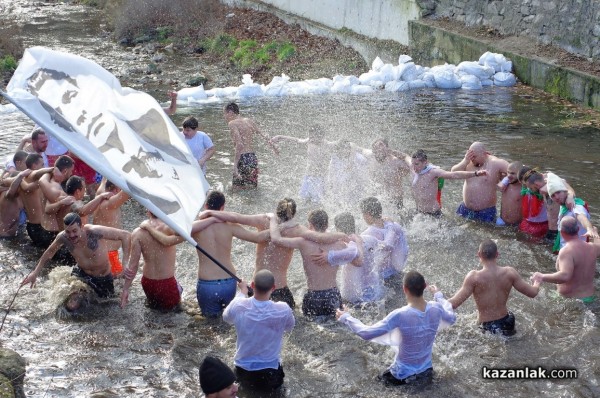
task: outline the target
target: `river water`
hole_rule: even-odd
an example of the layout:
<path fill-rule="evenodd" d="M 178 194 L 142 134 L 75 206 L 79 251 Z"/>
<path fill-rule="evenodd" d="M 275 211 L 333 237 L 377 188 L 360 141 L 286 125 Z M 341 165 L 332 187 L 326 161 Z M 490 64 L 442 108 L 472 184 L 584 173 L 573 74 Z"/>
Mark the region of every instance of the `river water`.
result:
<path fill-rule="evenodd" d="M 441 397 L 520 396 L 600 397 L 598 306 L 554 298 L 551 285 L 545 285 L 536 300 L 514 293 L 508 305 L 517 318 L 518 335 L 508 340 L 481 334 L 477 329 L 474 301 L 468 300 L 458 311 L 457 325 L 438 334 L 432 355 L 436 375 L 432 384 L 389 390 L 374 380 L 376 375 L 392 362 L 392 353 L 385 347 L 362 341 L 336 322 L 317 323 L 308 321 L 296 310 L 297 326 L 285 340 L 282 354 L 288 397 L 370 397 L 395 396 Z M 134 282 L 129 306 L 121 311 L 115 298 L 92 306 L 93 313 L 81 320 L 64 320 L 56 315 L 56 302 L 64 295 L 61 273 L 54 270 L 53 278 L 41 277 L 35 290 L 24 287 L 18 294 L 0 336 L 2 345 L 20 352 L 28 361 L 25 389 L 29 397 L 199 397 L 198 362 L 207 354 L 219 355 L 231 364 L 235 349 L 235 330 L 219 321 L 207 320 L 199 316 L 195 297 L 196 255 L 190 245 L 179 245 L 177 278 L 184 287 L 184 313 L 163 314 L 146 309 L 139 279 Z M 476 91 L 425 90 L 396 94 L 380 92 L 365 96 L 345 96 L 264 98 L 241 102 L 242 113 L 254 117 L 266 133 L 305 137 L 308 125 L 322 124 L 331 140 L 344 137 L 364 147 L 378 137 L 388 137 L 392 146 L 410 152 L 421 147 L 428 152 L 431 162 L 447 169 L 461 160 L 472 141 L 484 141 L 495 155 L 557 172 L 589 203 L 592 214 L 600 208 L 596 183 L 600 178 L 600 132 L 593 129 L 570 129 L 559 126 L 580 114 L 544 95 L 519 88 Z M 439 221 L 411 214 L 415 204 L 407 198 L 402 212 L 386 208 L 385 213 L 399 220 L 407 230 L 411 251 L 407 268 L 418 270 L 450 296 L 459 288 L 467 272 L 478 267 L 476 252 L 482 238 L 497 239 L 501 264 L 514 266 L 526 278 L 535 271 L 551 272 L 555 258 L 546 246 L 531 242 L 511 230 L 465 222 L 453 214 L 461 199 L 461 183 L 448 181 L 443 194 L 445 216 Z M 26 45 L 44 45 L 81 54 L 113 69 L 127 67 L 127 53 L 104 38 L 101 22 L 91 10 L 63 5 L 31 7 L 30 2 L 15 2 L 8 8 L 23 23 Z M 261 185 L 258 191 L 227 195 L 226 209 L 247 213 L 272 211 L 279 199 L 288 196 L 296 198 L 306 160 L 302 149 L 282 145 L 279 158 L 264 148 L 257 150 L 261 163 Z M 179 109 L 174 118 L 177 125 L 189 114 L 195 115 L 218 149 L 208 166 L 207 178 L 214 187 L 228 189 L 233 155 L 227 127 L 222 118 L 221 103 Z M 41 253 L 30 245 L 25 235 L 12 242 L 0 241 L 0 301 L 5 311 L 24 276 L 33 268 Z M 502 368 L 518 367 L 575 368 L 579 373 L 578 380 L 483 381 L 482 366 Z M 13 150 L 21 136 L 31 130 L 32 122 L 17 112 L 0 115 L 0 154 L 2 158 Z M 254 245 L 236 241 L 232 255 L 240 277 L 250 278 L 254 262 Z M 387 292 L 388 304 L 366 310 L 355 310 L 353 314 L 368 324 L 382 318 L 390 307 L 404 301 L 398 292 Z M 289 285 L 298 303 L 307 290 L 300 259 L 296 253 L 290 268 Z M 126 227 L 133 230 L 144 218 L 144 209 L 131 201 L 124 209 Z M 309 207 L 300 203 L 297 218 L 304 223 Z M 326 203 L 325 208 L 333 216 L 337 209 Z"/>

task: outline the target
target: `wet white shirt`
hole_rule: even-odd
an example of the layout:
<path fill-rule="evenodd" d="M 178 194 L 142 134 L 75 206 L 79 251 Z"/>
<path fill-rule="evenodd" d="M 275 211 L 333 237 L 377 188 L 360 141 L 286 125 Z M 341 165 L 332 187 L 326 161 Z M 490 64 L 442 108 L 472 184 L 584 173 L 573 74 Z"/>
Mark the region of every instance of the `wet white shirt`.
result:
<path fill-rule="evenodd" d="M 295 320 L 292 309 L 285 302 L 259 301 L 253 297 L 247 298 L 239 293 L 225 309 L 223 315 L 223 320 L 235 326 L 237 334 L 236 351 L 234 361 L 235 365 L 249 371 L 254 371 L 268 368 L 277 369 L 280 363 L 280 354 L 282 346 L 284 332 L 291 331 L 295 324 Z"/>
<path fill-rule="evenodd" d="M 367 326 L 357 319 L 346 313 L 341 316 L 339 321 L 345 324 L 361 338 L 381 344 L 399 347 L 394 362 L 390 367 L 391 374 L 398 379 L 403 379 L 422 372 L 432 367 L 432 349 L 434 340 L 439 328 L 454 324 L 456 317 L 452 309 L 452 305 L 438 292 L 436 296 L 436 302 L 428 302 L 424 313 L 408 305 L 391 312 L 382 320 L 371 326 Z"/>

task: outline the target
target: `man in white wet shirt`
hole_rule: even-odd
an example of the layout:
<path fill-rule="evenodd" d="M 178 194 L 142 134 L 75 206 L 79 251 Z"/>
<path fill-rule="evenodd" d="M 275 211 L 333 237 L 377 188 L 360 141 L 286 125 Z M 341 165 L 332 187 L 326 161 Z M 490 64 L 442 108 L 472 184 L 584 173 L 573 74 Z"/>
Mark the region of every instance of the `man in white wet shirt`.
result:
<path fill-rule="evenodd" d="M 256 391 L 267 392 L 276 390 L 282 386 L 285 377 L 280 357 L 284 333 L 292 330 L 295 324 L 295 320 L 292 309 L 285 303 L 270 301 L 270 294 L 275 290 L 274 275 L 269 271 L 264 269 L 257 272 L 251 285 L 254 292 L 254 296 L 248 299 L 248 285 L 243 281 L 238 284 L 240 290 L 236 296 L 223 311 L 223 320 L 234 325 L 237 333 L 236 352 L 234 361 L 235 365 L 235 372 L 242 388 Z"/>
<path fill-rule="evenodd" d="M 333 220 L 337 231 L 349 235 L 351 240 L 345 249 L 324 251 L 314 257 L 318 264 L 324 266 L 342 266 L 341 272 L 340 291 L 343 300 L 353 305 L 374 301 L 381 299 L 384 291 L 378 269 L 378 261 L 382 256 L 378 255 L 377 247 L 380 242 L 374 237 L 367 235 L 355 235 L 355 219 L 350 213 L 346 212 L 337 215 Z"/>
<path fill-rule="evenodd" d="M 408 304 L 391 312 L 382 320 L 371 326 L 367 326 L 344 310 L 338 310 L 336 314 L 338 321 L 346 325 L 361 338 L 388 345 L 399 347 L 393 364 L 378 378 L 387 385 L 402 385 L 420 379 L 431 378 L 433 373 L 432 356 L 433 343 L 440 326 L 451 325 L 457 320 L 450 304 L 443 298 L 443 294 L 433 286 L 429 287 L 431 291 L 435 292 L 435 301 L 426 302 L 423 297 L 423 293 L 427 285 L 423 276 L 415 271 L 408 271 L 405 276 L 403 282 L 403 288 Z"/>
<path fill-rule="evenodd" d="M 370 226 L 360 234 L 375 237 L 380 243 L 376 250 L 380 251 L 379 255 L 385 255 L 388 259 L 380 261 L 378 269 L 380 276 L 387 285 L 393 287 L 398 284 L 401 273 L 406 263 L 409 252 L 409 246 L 403 228 L 395 222 L 382 219 L 382 206 L 379 200 L 374 197 L 369 197 L 364 199 L 360 203 L 360 207 L 364 221 Z"/>

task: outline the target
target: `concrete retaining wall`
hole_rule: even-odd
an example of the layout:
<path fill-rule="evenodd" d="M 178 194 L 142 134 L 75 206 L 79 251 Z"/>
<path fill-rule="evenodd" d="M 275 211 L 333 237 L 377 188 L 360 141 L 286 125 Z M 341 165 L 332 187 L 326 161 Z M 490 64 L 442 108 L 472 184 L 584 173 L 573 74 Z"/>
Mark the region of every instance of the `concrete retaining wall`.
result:
<path fill-rule="evenodd" d="M 569 52 L 596 59 L 600 59 L 600 1 L 596 0 L 436 0 L 435 16 L 446 16 L 462 22 L 469 26 L 484 25 L 497 29 L 502 34 L 511 35 L 526 36 L 546 44 L 552 44 L 562 48 Z"/>
<path fill-rule="evenodd" d="M 393 40 L 404 45 L 408 45 L 408 21 L 420 18 L 421 9 L 416 0 L 280 0 L 224 0 L 223 3 L 247 6 L 271 6 L 299 17 L 313 21 L 336 30 L 350 30 L 360 35 L 383 40 Z"/>

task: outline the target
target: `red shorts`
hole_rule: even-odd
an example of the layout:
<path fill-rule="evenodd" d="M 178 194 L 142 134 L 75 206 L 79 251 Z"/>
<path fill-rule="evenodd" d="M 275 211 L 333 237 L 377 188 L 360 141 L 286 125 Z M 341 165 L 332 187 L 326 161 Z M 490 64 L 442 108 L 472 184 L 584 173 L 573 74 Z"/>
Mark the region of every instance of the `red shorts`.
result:
<path fill-rule="evenodd" d="M 141 284 L 144 291 L 152 308 L 167 310 L 171 309 L 177 305 L 181 300 L 181 293 L 182 289 L 181 287 L 174 277 L 159 280 L 151 279 L 142 276 L 141 280 Z"/>
<path fill-rule="evenodd" d="M 531 222 L 523 219 L 519 225 L 519 230 L 534 237 L 539 238 L 543 238 L 548 231 L 548 222 Z"/>
<path fill-rule="evenodd" d="M 73 159 L 74 163 L 73 175 L 79 176 L 84 178 L 86 185 L 94 184 L 96 181 L 96 171 L 71 152 L 69 152 L 69 156 Z"/>

